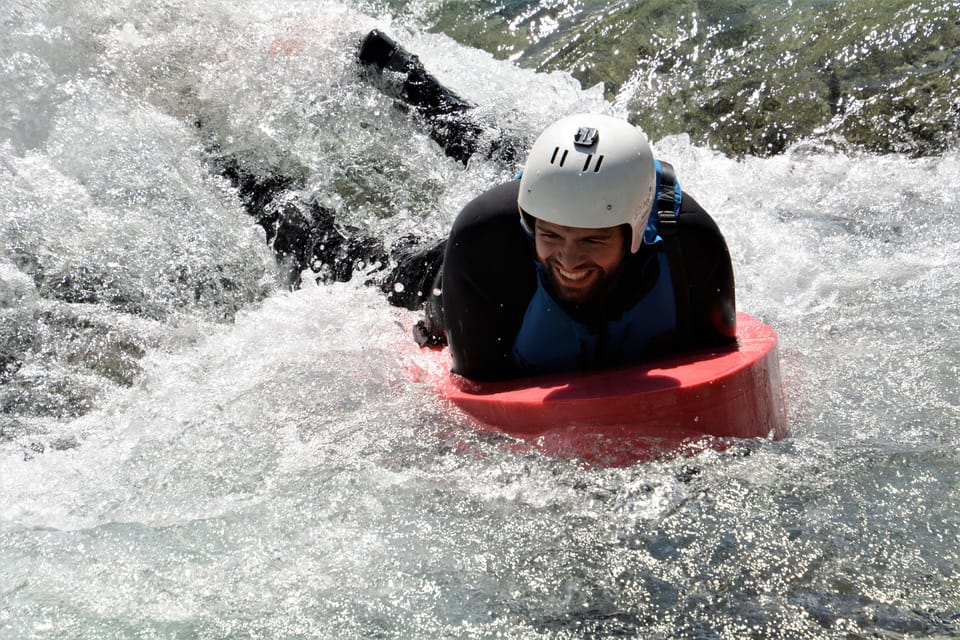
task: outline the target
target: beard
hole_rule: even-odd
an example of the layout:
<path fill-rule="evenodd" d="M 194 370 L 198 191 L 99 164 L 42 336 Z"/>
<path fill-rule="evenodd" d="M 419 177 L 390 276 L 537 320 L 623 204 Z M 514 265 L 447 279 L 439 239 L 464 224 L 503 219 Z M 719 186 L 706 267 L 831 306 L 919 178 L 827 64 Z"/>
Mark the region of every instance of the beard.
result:
<path fill-rule="evenodd" d="M 620 272 L 620 268 L 613 272 L 608 272 L 601 269 L 592 272 L 589 276 L 590 282 L 583 286 L 573 286 L 566 284 L 557 272 L 557 265 L 548 263 L 544 265 L 542 262 L 544 277 L 548 290 L 555 300 L 566 306 L 580 307 L 601 302 L 606 298 L 606 294 L 613 289 Z"/>

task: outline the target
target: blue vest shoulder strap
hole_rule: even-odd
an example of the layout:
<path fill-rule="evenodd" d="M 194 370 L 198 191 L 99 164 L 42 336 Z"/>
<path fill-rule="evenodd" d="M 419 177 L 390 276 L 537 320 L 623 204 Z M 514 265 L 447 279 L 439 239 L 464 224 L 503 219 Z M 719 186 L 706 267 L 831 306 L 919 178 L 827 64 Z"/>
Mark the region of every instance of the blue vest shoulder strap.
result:
<path fill-rule="evenodd" d="M 664 240 L 664 246 L 673 279 L 674 294 L 677 316 L 677 329 L 681 334 L 685 333 L 690 324 L 690 294 L 685 260 L 683 258 L 678 236 L 680 211 L 682 203 L 682 192 L 671 163 L 657 160 L 658 188 L 656 200 L 657 227 L 660 235 Z"/>
<path fill-rule="evenodd" d="M 658 231 L 664 237 L 675 235 L 677 230 L 677 220 L 679 216 L 682 202 L 682 192 L 671 164 L 667 162 L 656 160 L 657 179 L 656 210 Z"/>

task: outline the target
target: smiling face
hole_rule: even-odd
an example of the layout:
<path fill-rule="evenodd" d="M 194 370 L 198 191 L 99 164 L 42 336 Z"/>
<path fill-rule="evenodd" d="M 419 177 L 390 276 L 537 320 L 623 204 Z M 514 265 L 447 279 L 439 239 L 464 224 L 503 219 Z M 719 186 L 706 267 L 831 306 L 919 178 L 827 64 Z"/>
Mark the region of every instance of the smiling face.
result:
<path fill-rule="evenodd" d="M 626 248 L 623 230 L 619 226 L 597 229 L 569 227 L 536 219 L 534 234 L 537 257 L 543 266 L 555 296 L 562 302 L 581 303 L 588 301 L 604 290 L 617 272 L 625 256 Z"/>

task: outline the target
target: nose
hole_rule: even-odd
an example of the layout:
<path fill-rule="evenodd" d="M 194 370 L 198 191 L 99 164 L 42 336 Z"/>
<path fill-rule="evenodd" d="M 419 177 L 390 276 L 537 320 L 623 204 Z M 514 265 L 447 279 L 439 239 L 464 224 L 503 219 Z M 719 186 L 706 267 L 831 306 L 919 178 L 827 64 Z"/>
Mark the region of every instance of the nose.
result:
<path fill-rule="evenodd" d="M 580 243 L 574 239 L 566 239 L 561 246 L 557 256 L 558 260 L 565 269 L 572 269 L 580 265 L 585 261 L 584 252 Z"/>

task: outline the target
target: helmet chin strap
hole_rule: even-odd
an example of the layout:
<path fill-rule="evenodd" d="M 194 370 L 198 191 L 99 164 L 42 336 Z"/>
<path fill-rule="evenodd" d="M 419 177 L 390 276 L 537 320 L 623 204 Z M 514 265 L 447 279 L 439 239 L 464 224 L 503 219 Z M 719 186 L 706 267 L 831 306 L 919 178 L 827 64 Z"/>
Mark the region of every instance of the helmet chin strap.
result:
<path fill-rule="evenodd" d="M 535 217 L 528 213 L 518 206 L 520 217 L 521 226 L 529 237 L 533 238 L 535 231 Z"/>

